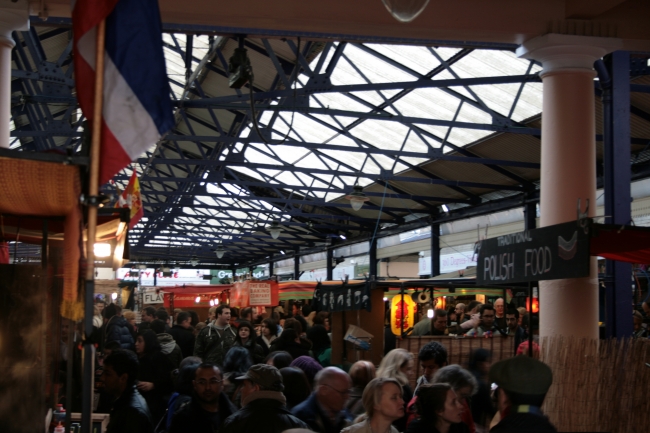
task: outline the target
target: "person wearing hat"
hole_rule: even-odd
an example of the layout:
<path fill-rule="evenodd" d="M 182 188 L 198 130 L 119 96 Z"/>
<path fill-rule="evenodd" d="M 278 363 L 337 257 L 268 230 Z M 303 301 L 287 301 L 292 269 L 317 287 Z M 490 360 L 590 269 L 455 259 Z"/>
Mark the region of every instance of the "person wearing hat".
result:
<path fill-rule="evenodd" d="M 490 381 L 497 385 L 496 395 L 501 421 L 490 430 L 491 433 L 514 432 L 556 432 L 556 429 L 542 412 L 541 407 L 545 397 L 552 383 L 553 377 L 550 367 L 541 361 L 525 356 L 516 356 L 493 364 L 489 372 Z"/>
<path fill-rule="evenodd" d="M 243 381 L 241 388 L 241 396 L 242 408 L 226 419 L 223 425 L 222 433 L 258 432 L 273 433 L 279 433 L 292 428 L 309 428 L 306 424 L 291 414 L 286 407 L 286 399 L 282 392 L 284 388 L 282 376 L 278 369 L 270 365 L 264 364 L 258 364 L 250 367 L 246 374 L 234 379 Z"/>

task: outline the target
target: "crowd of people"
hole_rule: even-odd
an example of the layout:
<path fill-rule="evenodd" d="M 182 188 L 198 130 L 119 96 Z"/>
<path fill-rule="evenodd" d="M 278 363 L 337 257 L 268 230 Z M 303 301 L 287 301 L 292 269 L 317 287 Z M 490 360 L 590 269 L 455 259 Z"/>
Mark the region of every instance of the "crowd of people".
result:
<path fill-rule="evenodd" d="M 102 385 L 97 411 L 110 413 L 108 433 L 253 432 L 388 433 L 405 432 L 470 433 L 492 431 L 527 431 L 523 427 L 537 428 L 541 431 L 556 431 L 539 410 L 552 379 L 549 367 L 535 359 L 521 356 L 490 365 L 490 353 L 481 349 L 473 353 L 468 366 L 448 365 L 446 348 L 435 340 L 423 346 L 416 356 L 405 349 L 393 349 L 384 356 L 378 367 L 367 361 L 359 361 L 348 367 L 332 365 L 328 315 L 295 306 L 291 317 L 285 318 L 275 312 L 268 318 L 257 317 L 255 309 L 247 308 L 238 311 L 225 304 L 212 308 L 207 323 L 200 322 L 193 312 L 175 311 L 172 319 L 165 309 L 146 308 L 138 325 L 129 313 L 112 304 L 105 308 L 100 329 L 103 367 L 99 380 Z M 427 323 L 431 333 L 438 329 L 437 319 L 444 316 L 447 333 L 468 322 L 474 326 L 466 328 L 482 335 L 493 330 L 491 324 L 500 318 L 493 306 L 486 304 L 476 309 L 471 305 L 457 305 L 452 322 L 449 310 Z M 519 330 L 511 325 L 512 314 L 518 327 L 520 317 L 509 309 L 502 315 L 504 327 L 519 337 Z M 413 378 L 417 364 L 423 375 Z M 520 384 L 533 382 L 531 387 Z"/>

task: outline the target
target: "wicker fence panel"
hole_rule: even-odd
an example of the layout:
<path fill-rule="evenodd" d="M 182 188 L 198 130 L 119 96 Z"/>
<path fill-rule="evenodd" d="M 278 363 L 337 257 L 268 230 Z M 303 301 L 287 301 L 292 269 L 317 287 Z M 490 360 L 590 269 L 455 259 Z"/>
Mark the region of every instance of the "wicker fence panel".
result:
<path fill-rule="evenodd" d="M 444 336 L 422 336 L 418 337 L 408 337 L 397 342 L 397 347 L 405 349 L 414 354 L 416 360 L 421 347 L 432 341 L 436 341 L 443 345 L 448 351 L 448 364 L 459 364 L 466 368 L 470 355 L 475 349 L 482 348 L 489 350 L 492 354 L 492 362 L 494 362 L 514 356 L 514 338 L 498 336 L 491 338 L 459 338 Z M 411 379 L 411 384 L 413 388 L 417 379 L 422 373 L 418 362 L 415 362 L 415 372 Z"/>

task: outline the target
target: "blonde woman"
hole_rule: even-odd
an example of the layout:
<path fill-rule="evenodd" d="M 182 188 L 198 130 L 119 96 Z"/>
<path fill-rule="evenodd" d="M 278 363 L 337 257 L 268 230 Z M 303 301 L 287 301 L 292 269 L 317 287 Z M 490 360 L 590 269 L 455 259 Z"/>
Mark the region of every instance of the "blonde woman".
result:
<path fill-rule="evenodd" d="M 410 382 L 414 368 L 414 359 L 413 354 L 404 349 L 394 349 L 389 352 L 382 360 L 377 371 L 377 378 L 391 378 L 396 380 L 401 385 L 403 392 L 403 401 L 408 402 L 412 399 L 413 394 Z M 406 413 L 401 417 L 392 423 L 400 432 L 406 430 L 407 417 Z"/>
<path fill-rule="evenodd" d="M 369 382 L 364 391 L 362 396 L 362 400 L 365 413 L 359 417 L 357 423 L 341 431 L 341 433 L 397 433 L 398 431 L 392 424 L 398 419 L 404 416 L 405 412 L 402 388 L 401 384 L 394 378 L 375 378 Z"/>

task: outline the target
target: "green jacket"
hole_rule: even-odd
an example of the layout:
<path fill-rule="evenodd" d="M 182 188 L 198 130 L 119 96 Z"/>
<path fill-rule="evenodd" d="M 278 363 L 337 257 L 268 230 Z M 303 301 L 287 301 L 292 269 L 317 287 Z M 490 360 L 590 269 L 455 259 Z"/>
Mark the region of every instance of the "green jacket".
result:
<path fill-rule="evenodd" d="M 228 351 L 234 344 L 236 336 L 236 330 L 227 325 L 221 337 L 213 323 L 203 328 L 197 337 L 194 348 L 194 356 L 200 357 L 205 362 L 210 362 L 222 367 L 225 356 Z"/>

